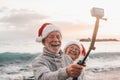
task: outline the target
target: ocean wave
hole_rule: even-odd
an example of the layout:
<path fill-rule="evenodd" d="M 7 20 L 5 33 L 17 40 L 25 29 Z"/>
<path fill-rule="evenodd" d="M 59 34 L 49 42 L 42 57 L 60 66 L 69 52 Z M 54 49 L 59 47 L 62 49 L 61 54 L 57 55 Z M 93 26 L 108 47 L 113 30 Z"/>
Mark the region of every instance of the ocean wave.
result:
<path fill-rule="evenodd" d="M 120 52 L 105 52 L 101 53 L 102 52 L 98 53 L 92 53 L 90 54 L 88 59 L 86 63 L 87 63 L 88 69 L 89 70 L 93 71 L 94 72 L 110 71 L 116 69 L 120 69 L 120 62 L 119 64 L 120 58 Z"/>
<path fill-rule="evenodd" d="M 120 67 L 109 67 L 105 68 L 107 67 L 101 68 L 95 67 L 97 68 L 87 68 L 86 71 L 91 71 L 97 73 L 95 72 L 100 72 L 111 71 L 116 70 L 120 70 Z"/>
<path fill-rule="evenodd" d="M 39 53 L 27 53 L 13 52 L 2 52 L 4 53 L 0 53 L 0 62 L 8 62 L 21 61 L 29 61 L 33 60 L 36 56 L 38 56 Z M 114 57 L 114 58 L 119 57 L 120 57 L 120 52 L 102 52 L 98 53 L 90 53 L 89 58 L 92 59 L 110 59 Z"/>
<path fill-rule="evenodd" d="M 33 54 L 29 53 L 25 53 L 13 52 L 2 52 L 4 53 L 0 53 L 0 62 L 9 62 L 20 61 L 24 61 L 22 60 L 27 61 L 32 60 L 39 54 L 37 53 Z"/>
<path fill-rule="evenodd" d="M 89 56 L 89 58 L 93 59 L 97 59 L 95 58 L 100 59 L 98 58 L 105 59 L 111 58 L 115 57 L 113 58 L 118 57 L 120 57 L 120 52 L 99 52 L 101 53 L 98 52 L 96 53 L 91 53 Z"/>

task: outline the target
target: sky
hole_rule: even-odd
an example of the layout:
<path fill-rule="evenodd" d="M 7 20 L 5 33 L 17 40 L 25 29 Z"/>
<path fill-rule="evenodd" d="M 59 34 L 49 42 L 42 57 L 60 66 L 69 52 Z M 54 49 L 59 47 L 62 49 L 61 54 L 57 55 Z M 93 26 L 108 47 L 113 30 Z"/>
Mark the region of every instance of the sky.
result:
<path fill-rule="evenodd" d="M 0 40 L 4 40 L 13 39 L 15 40 L 20 39 L 30 39 L 28 38 L 35 39 L 37 36 L 37 32 L 41 24 L 45 22 L 50 22 L 60 27 L 64 38 L 85 38 L 92 37 L 92 35 L 96 18 L 91 16 L 90 10 L 94 7 L 103 8 L 104 10 L 104 17 L 108 19 L 106 20 L 108 21 L 100 20 L 98 33 L 97 38 L 115 38 L 120 39 L 120 30 L 119 32 L 120 26 L 120 13 L 119 6 L 120 8 L 119 1 L 119 0 L 75 0 L 0 0 Z"/>

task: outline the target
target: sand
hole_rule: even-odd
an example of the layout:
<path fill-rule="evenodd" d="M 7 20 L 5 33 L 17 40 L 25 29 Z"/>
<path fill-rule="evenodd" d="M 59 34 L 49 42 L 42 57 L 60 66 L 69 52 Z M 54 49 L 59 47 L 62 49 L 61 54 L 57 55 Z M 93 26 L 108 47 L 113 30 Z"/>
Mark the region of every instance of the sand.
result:
<path fill-rule="evenodd" d="M 100 72 L 96 72 L 88 71 L 86 74 L 86 78 L 87 76 L 86 80 L 120 80 L 120 69 L 116 69 L 118 70 L 105 71 Z"/>
<path fill-rule="evenodd" d="M 102 70 L 101 71 L 96 69 L 90 69 L 86 71 L 86 80 L 120 80 L 120 67 L 116 67 L 118 68 L 113 68 Z M 34 75 L 32 75 L 33 71 L 32 73 L 31 63 L 30 65 L 26 65 L 25 67 L 25 62 L 21 63 L 20 64 L 18 63 L 16 64 L 17 63 L 13 64 L 9 64 L 9 66 L 13 66 L 13 68 L 15 64 L 16 65 L 15 67 L 19 66 L 19 69 L 17 67 L 18 72 L 19 71 L 19 75 L 17 74 L 12 70 L 13 71 L 11 74 L 4 76 L 6 75 L 1 76 L 0 74 L 0 78 L 3 80 L 23 80 L 27 79 L 28 80 L 33 80 L 33 78 L 31 79 L 29 78 Z M 5 65 L 3 66 L 0 67 L 1 69 L 1 71 L 0 71 L 2 75 L 2 67 L 5 69 Z M 11 67 L 6 66 L 9 68 Z M 14 79 L 11 78 L 15 77 L 14 78 Z M 11 75 L 13 76 L 10 76 Z"/>
<path fill-rule="evenodd" d="M 86 73 L 86 80 L 120 80 L 120 69 L 117 70 L 111 70 L 112 71 L 92 72 L 92 71 L 89 71 Z M 28 77 L 28 75 L 25 74 L 24 76 L 21 76 L 19 75 L 19 76 L 16 75 L 16 77 L 14 78 L 14 80 L 26 80 L 27 79 L 27 80 L 33 80 L 33 78 L 30 78 L 32 76 L 29 74 L 29 78 L 27 78 Z M 4 75 L 4 78 L 1 77 L 2 80 L 12 80 L 13 78 L 11 78 L 7 76 L 5 77 Z M 15 75 L 14 75 L 15 76 Z"/>

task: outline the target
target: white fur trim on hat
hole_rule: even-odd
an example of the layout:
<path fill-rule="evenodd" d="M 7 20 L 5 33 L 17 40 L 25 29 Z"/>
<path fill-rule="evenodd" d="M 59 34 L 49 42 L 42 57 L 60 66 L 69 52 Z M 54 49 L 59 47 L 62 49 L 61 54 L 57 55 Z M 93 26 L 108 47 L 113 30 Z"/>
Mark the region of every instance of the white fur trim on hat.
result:
<path fill-rule="evenodd" d="M 36 42 L 43 42 L 41 41 L 49 35 L 49 33 L 50 33 L 54 31 L 56 31 L 60 32 L 61 35 L 61 31 L 60 28 L 54 25 L 50 24 L 46 26 L 43 30 L 41 35 L 36 38 Z"/>
<path fill-rule="evenodd" d="M 78 46 L 80 50 L 80 54 L 82 54 L 82 47 L 80 41 L 76 40 L 72 40 L 74 41 L 69 41 L 65 46 L 63 50 L 65 54 L 65 51 L 67 48 L 69 46 L 73 44 L 74 44 Z"/>
<path fill-rule="evenodd" d="M 42 39 L 46 38 L 48 35 L 50 33 L 54 31 L 56 31 L 61 32 L 59 28 L 57 26 L 53 25 L 47 25 L 47 27 L 45 27 L 42 33 Z"/>

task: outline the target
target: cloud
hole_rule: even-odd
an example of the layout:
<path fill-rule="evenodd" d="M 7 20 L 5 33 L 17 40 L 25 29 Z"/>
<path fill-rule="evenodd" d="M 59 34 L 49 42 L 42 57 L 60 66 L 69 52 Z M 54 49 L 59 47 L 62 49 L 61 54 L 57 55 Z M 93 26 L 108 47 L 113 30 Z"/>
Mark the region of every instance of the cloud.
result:
<path fill-rule="evenodd" d="M 93 27 L 93 25 L 88 23 L 83 23 L 72 21 L 67 21 L 57 20 L 52 17 L 44 15 L 45 14 L 40 14 L 40 12 L 36 12 L 35 10 L 27 9 L 10 9 L 6 7 L 2 7 L 4 8 L 0 8 L 0 10 L 3 16 L 1 17 L 0 18 L 0 36 L 4 36 L 0 38 L 4 38 L 7 39 L 9 35 L 12 38 L 18 38 L 29 37 L 33 37 L 37 36 L 37 32 L 39 27 L 40 27 L 40 22 L 45 21 L 45 22 L 48 21 L 59 26 L 62 30 L 64 38 L 65 37 L 73 37 L 71 38 L 75 37 L 76 38 L 80 36 L 81 37 L 86 35 L 86 32 L 83 31 L 87 30 L 91 30 L 91 27 Z M 62 19 L 64 19 L 63 17 Z M 89 34 L 88 32 L 87 34 Z"/>
<path fill-rule="evenodd" d="M 5 8 L 1 8 L 0 11 L 1 11 L 3 16 L 1 17 L 0 18 L 0 24 L 3 24 L 0 26 L 5 27 L 16 26 L 16 28 L 21 27 L 30 27 L 29 24 L 32 24 L 33 22 L 33 24 L 37 22 L 38 21 L 49 18 L 48 16 L 44 15 L 32 10 L 24 9 L 16 10 L 18 9 L 8 9 L 4 7 Z"/>
<path fill-rule="evenodd" d="M 40 14 L 40 13 L 33 10 L 27 9 L 10 9 L 6 7 L 2 7 L 1 9 L 0 7 L 0 16 L 1 14 L 0 19 L 0 39 L 4 38 L 3 39 L 18 38 L 30 37 L 34 35 L 30 35 L 34 33 L 33 30 L 34 26 L 35 26 L 41 21 L 50 17 L 42 14 Z"/>
<path fill-rule="evenodd" d="M 2 17 L 0 20 L 1 22 L 13 24 L 21 24 L 25 23 L 26 24 L 32 21 L 37 20 L 44 19 L 47 17 L 42 15 L 41 15 L 37 13 L 31 12 L 23 12 L 26 10 L 24 10 L 20 11 L 21 12 L 17 11 L 12 13 L 10 13 L 10 15 Z"/>
<path fill-rule="evenodd" d="M 9 8 L 5 7 L 1 7 L 0 10 L 1 13 L 7 10 Z"/>
<path fill-rule="evenodd" d="M 63 21 L 65 22 L 59 21 L 53 21 L 53 25 L 54 24 L 60 27 L 64 38 L 79 38 L 91 36 L 91 33 L 93 29 L 91 29 L 95 27 L 94 26 L 93 24 L 83 23 L 77 23 L 67 22 Z"/>

